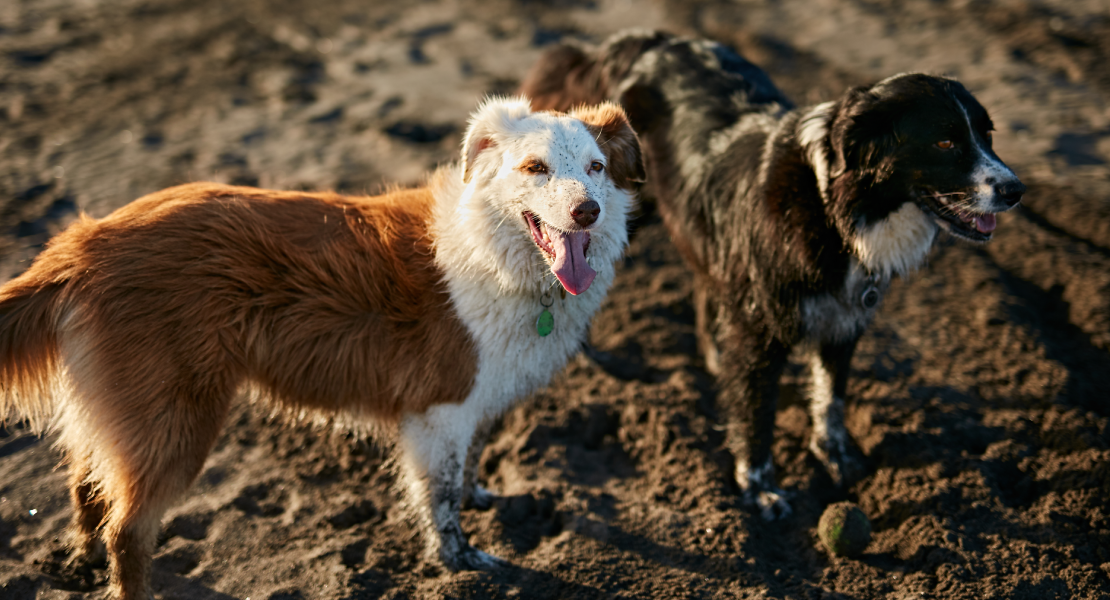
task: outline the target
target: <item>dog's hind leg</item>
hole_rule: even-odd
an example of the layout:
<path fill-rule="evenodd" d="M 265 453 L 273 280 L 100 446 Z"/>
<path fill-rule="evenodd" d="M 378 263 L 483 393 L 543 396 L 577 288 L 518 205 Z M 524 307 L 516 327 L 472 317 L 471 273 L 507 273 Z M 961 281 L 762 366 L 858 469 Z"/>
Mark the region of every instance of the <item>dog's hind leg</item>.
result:
<path fill-rule="evenodd" d="M 851 360 L 858 338 L 845 342 L 824 344 L 810 357 L 810 413 L 813 427 L 808 448 L 824 465 L 830 476 L 838 486 L 853 482 L 863 475 L 863 464 L 855 454 L 852 443 L 844 422 L 844 403 Z"/>
<path fill-rule="evenodd" d="M 785 492 L 776 485 L 772 449 L 779 380 L 787 362 L 789 348 L 776 339 L 742 322 L 728 321 L 722 327 L 718 340 L 721 351 L 721 369 L 718 377 L 719 389 L 718 402 L 728 416 L 728 441 L 735 460 L 735 478 L 747 503 L 757 506 L 764 520 L 772 520 L 788 516 L 792 511 L 785 497 Z"/>
<path fill-rule="evenodd" d="M 463 507 L 488 510 L 493 504 L 497 496 L 478 483 L 478 468 L 482 452 L 497 419 L 484 419 L 476 429 L 469 447 L 466 461 L 464 465 L 463 486 Z"/>
<path fill-rule="evenodd" d="M 211 387 L 178 382 L 175 394 L 165 389 L 166 395 L 146 401 L 118 401 L 112 407 L 118 411 L 113 417 L 111 429 L 94 450 L 93 477 L 99 480 L 100 491 L 108 508 L 103 529 L 109 560 L 110 597 L 120 600 L 148 600 L 153 596 L 150 582 L 152 557 L 163 512 L 183 495 L 200 470 L 219 433 L 234 391 L 230 386 Z"/>
<path fill-rule="evenodd" d="M 75 566 L 99 564 L 106 559 L 106 549 L 99 535 L 98 530 L 104 519 L 107 507 L 98 491 L 90 480 L 91 472 L 86 459 L 72 458 L 70 469 L 70 492 L 74 510 L 74 515 L 70 529 L 72 553 L 68 563 Z"/>
<path fill-rule="evenodd" d="M 402 464 L 409 489 L 409 498 L 420 519 L 424 522 L 429 550 L 436 554 L 444 565 L 452 571 L 487 569 L 507 564 L 502 560 L 472 547 L 461 529 L 460 514 L 464 491 L 464 473 L 469 447 L 478 426 L 478 414 L 464 405 L 436 405 L 421 415 L 406 415 L 401 427 Z"/>

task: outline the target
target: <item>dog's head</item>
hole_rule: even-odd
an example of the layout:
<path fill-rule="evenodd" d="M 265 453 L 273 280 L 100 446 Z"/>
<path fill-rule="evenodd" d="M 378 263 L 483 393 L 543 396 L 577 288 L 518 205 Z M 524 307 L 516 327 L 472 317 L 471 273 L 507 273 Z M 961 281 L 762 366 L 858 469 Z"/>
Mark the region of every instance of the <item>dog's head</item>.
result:
<path fill-rule="evenodd" d="M 636 183 L 645 180 L 638 140 L 621 108 L 609 103 L 574 110 L 569 113 L 532 112 L 526 100 L 491 99 L 473 114 L 464 140 L 462 176 L 472 200 L 484 199 L 495 229 L 507 229 L 512 235 L 497 233 L 492 257 L 506 278 L 515 279 L 517 285 L 541 281 L 549 270 L 570 294 L 584 293 L 594 280 L 596 264 L 609 266 L 620 257 L 627 242 L 626 221 Z"/>
<path fill-rule="evenodd" d="M 989 241 L 996 226 L 996 214 L 1017 206 L 1026 188 L 992 150 L 993 123 L 984 107 L 959 83 L 950 79 L 920 74 L 899 74 L 868 88 L 853 89 L 837 104 L 829 106 L 828 124 L 829 194 L 840 206 L 843 216 L 859 234 L 894 216 L 905 220 L 909 210 L 904 205 L 913 204 L 936 225 L 961 238 L 979 242 Z"/>

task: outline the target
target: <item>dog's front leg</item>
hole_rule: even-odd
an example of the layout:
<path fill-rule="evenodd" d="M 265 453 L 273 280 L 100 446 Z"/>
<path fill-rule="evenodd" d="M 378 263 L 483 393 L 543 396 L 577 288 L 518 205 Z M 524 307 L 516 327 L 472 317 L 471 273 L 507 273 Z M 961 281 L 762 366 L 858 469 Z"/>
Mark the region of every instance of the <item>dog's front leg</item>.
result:
<path fill-rule="evenodd" d="M 787 361 L 790 348 L 754 327 L 741 323 L 733 322 L 722 328 L 718 340 L 721 356 L 719 383 L 719 403 L 729 418 L 729 444 L 735 459 L 735 478 L 747 503 L 757 506 L 764 520 L 772 520 L 788 516 L 791 512 L 785 492 L 777 486 L 772 451 L 779 380 Z"/>
<path fill-rule="evenodd" d="M 844 422 L 844 403 L 851 360 L 858 338 L 846 342 L 821 344 L 820 349 L 810 357 L 810 413 L 813 427 L 808 448 L 824 465 L 830 476 L 837 485 L 849 484 L 861 477 L 864 471 L 862 462 L 856 454 Z"/>
<path fill-rule="evenodd" d="M 713 292 L 714 284 L 710 278 L 700 274 L 695 276 L 694 295 L 693 300 L 696 318 L 695 323 L 695 330 L 698 349 L 703 358 L 706 371 L 712 375 L 719 376 L 721 371 L 720 364 L 720 356 L 717 341 L 720 302 Z"/>
<path fill-rule="evenodd" d="M 463 497 L 464 468 L 469 446 L 477 426 L 477 416 L 464 405 L 437 405 L 420 415 L 410 415 L 403 420 L 401 431 L 402 462 L 409 490 L 409 500 L 423 522 L 429 551 L 437 556 L 445 566 L 452 571 L 487 569 L 508 564 L 502 560 L 472 547 L 461 529 L 460 514 Z"/>
<path fill-rule="evenodd" d="M 495 423 L 497 419 L 485 419 L 477 427 L 467 453 L 467 457 L 464 467 L 463 492 L 463 507 L 484 510 L 491 508 L 497 496 L 479 484 L 477 476 L 480 458 Z"/>

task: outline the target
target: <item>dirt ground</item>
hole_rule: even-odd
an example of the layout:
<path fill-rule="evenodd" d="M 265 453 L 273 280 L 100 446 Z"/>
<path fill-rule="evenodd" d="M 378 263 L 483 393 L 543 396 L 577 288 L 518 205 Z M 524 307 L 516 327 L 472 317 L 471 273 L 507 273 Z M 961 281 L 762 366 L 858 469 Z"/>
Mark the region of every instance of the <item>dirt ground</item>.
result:
<path fill-rule="evenodd" d="M 869 475 L 849 489 L 837 490 L 804 449 L 808 431 L 801 366 L 791 368 L 778 415 L 775 460 L 796 512 L 785 522 L 766 523 L 738 501 L 711 384 L 695 351 L 690 279 L 653 212 L 645 210 L 609 301 L 593 322 L 591 353 L 578 356 L 551 386 L 506 415 L 484 455 L 480 472 L 501 498 L 490 511 L 463 511 L 473 544 L 513 562 L 497 572 L 451 574 L 424 559 L 391 485 L 387 450 L 344 433 L 280 423 L 258 408 L 238 408 L 195 486 L 167 515 L 154 569 L 155 589 L 165 599 L 573 598 L 1012 599 L 1110 598 L 1110 155 L 1110 12 L 1104 0 L 413 0 L 0 0 L 0 281 L 22 271 L 44 242 L 82 211 L 98 217 L 143 194 L 194 179 L 359 193 L 420 181 L 426 170 L 455 158 L 467 114 L 485 94 L 511 92 L 544 45 L 563 39 L 599 40 L 626 26 L 659 28 L 723 40 L 759 64 L 800 104 L 831 99 L 849 87 L 912 69 L 956 76 L 989 108 L 996 124 L 996 149 L 1030 187 L 1022 208 L 1001 217 L 995 241 L 983 247 L 942 239 L 925 268 L 895 285 L 854 359 L 848 413 L 849 430 L 869 460 Z M 70 513 L 58 452 L 17 424 L 0 431 L 0 597 L 12 600 L 98 597 L 104 590 L 106 571 L 67 569 L 62 534 Z M 875 540 L 859 559 L 833 558 L 818 547 L 814 528 L 825 505 L 845 499 L 857 502 L 873 522 Z"/>

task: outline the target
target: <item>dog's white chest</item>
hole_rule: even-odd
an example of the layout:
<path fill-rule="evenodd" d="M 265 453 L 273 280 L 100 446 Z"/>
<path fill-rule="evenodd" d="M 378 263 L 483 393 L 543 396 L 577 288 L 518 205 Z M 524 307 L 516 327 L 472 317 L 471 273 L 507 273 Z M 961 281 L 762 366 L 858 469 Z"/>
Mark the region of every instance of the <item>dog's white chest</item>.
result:
<path fill-rule="evenodd" d="M 476 341 L 479 355 L 479 368 L 474 387 L 467 401 L 489 415 L 499 413 L 509 407 L 513 401 L 548 384 L 551 378 L 564 368 L 569 358 L 578 352 L 586 336 L 591 318 L 600 306 L 613 278 L 612 268 L 601 269 L 591 288 L 581 295 L 563 298 L 555 292 L 549 310 L 553 322 L 550 335 L 541 336 L 537 329 L 537 321 L 548 303 L 539 296 L 522 295 L 484 297 L 474 289 L 452 289 L 452 295 L 459 315 Z"/>

